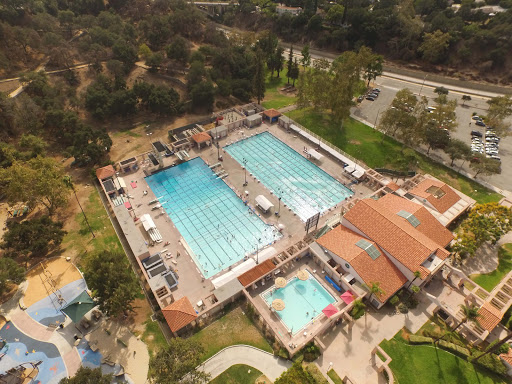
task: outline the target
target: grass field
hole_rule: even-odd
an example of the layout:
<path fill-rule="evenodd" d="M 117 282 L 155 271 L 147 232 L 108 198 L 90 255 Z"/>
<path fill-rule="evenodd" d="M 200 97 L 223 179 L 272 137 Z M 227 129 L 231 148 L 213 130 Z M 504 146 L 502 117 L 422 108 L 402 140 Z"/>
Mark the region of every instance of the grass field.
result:
<path fill-rule="evenodd" d="M 214 379 L 209 383 L 214 384 L 254 384 L 257 378 L 263 374 L 255 368 L 245 365 L 241 364 L 237 364 L 232 366 Z"/>
<path fill-rule="evenodd" d="M 154 356 L 156 352 L 167 347 L 168 343 L 157 322 L 152 321 L 150 317 L 152 315 L 150 314 L 145 322 L 144 321 L 145 329 L 142 334 L 141 339 L 147 345 L 150 356 Z"/>
<path fill-rule="evenodd" d="M 379 345 L 390 355 L 392 359 L 390 366 L 396 379 L 400 383 L 412 383 L 411 378 L 414 378 L 414 384 L 428 384 L 432 383 L 445 384 L 461 383 L 468 384 L 504 384 L 506 381 L 473 365 L 465 360 L 433 346 L 421 345 L 410 346 L 401 337 L 399 332 L 394 338 L 389 341 L 385 340 Z"/>
<path fill-rule="evenodd" d="M 286 71 L 282 70 L 278 79 L 275 73 L 273 79 L 270 78 L 270 73 L 271 72 L 267 73 L 266 82 L 266 89 L 264 101 L 262 101 L 262 106 L 267 109 L 273 108 L 275 109 L 279 109 L 289 105 L 294 104 L 296 100 L 296 96 L 290 96 L 284 95 L 279 92 L 279 89 L 283 88 L 287 82 Z"/>
<path fill-rule="evenodd" d="M 81 212 L 75 215 L 75 220 L 78 225 L 75 230 L 69 230 L 67 234 L 64 238 L 62 244 L 66 251 L 73 251 L 80 255 L 86 250 L 89 252 L 101 251 L 106 250 L 124 252 L 106 211 L 102 203 L 97 190 L 94 186 L 91 186 L 88 201 L 82 205 L 95 236 L 93 239 Z"/>
<path fill-rule="evenodd" d="M 295 110 L 285 114 L 291 118 L 338 147 L 350 155 L 361 160 L 372 168 L 388 168 L 400 171 L 417 169 L 436 177 L 473 198 L 479 203 L 494 202 L 499 201 L 502 196 L 489 190 L 472 180 L 467 178 L 419 153 L 408 148 L 402 151 L 402 145 L 395 140 L 370 127 L 351 118 L 342 125 L 333 123 L 328 114 L 305 109 L 306 110 Z"/>
<path fill-rule="evenodd" d="M 499 263 L 497 269 L 492 272 L 485 274 L 481 274 L 471 275 L 470 278 L 478 284 L 489 292 L 504 278 L 506 274 L 512 270 L 512 242 L 501 247 L 498 252 L 499 258 Z"/>
<path fill-rule="evenodd" d="M 336 384 L 343 384 L 343 382 L 339 375 L 332 369 L 330 369 L 327 373 L 327 374 L 332 381 Z"/>
<path fill-rule="evenodd" d="M 207 327 L 190 337 L 201 343 L 205 347 L 204 361 L 226 347 L 238 344 L 243 344 L 250 345 L 268 352 L 272 352 L 272 348 L 245 314 L 240 307 L 238 307 Z"/>

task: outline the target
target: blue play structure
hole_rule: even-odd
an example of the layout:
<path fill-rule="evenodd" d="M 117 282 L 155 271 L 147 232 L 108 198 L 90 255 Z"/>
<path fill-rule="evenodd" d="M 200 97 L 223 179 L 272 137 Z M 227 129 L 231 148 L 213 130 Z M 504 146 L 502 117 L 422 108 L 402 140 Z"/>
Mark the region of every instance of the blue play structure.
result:
<path fill-rule="evenodd" d="M 343 293 L 345 291 L 335 283 L 329 276 L 325 276 L 325 278 L 333 287 L 335 289 L 339 292 Z"/>

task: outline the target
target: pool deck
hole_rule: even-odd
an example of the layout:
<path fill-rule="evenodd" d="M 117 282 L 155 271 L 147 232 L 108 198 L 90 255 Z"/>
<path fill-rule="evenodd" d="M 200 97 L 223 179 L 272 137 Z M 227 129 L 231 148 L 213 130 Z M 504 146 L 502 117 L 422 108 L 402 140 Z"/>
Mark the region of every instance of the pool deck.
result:
<path fill-rule="evenodd" d="M 322 313 L 313 321 L 307 324 L 299 330 L 294 330 L 294 335 L 290 334 L 288 329 L 278 315 L 273 312 L 261 296 L 261 294 L 273 286 L 272 280 L 263 286 L 261 285 L 254 289 L 247 290 L 251 298 L 253 304 L 261 315 L 263 319 L 272 330 L 291 351 L 295 351 L 299 350 L 312 339 L 318 335 L 322 329 L 326 327 L 330 320 Z M 325 283 L 325 276 L 322 272 L 321 266 L 315 264 L 312 258 L 308 257 L 303 257 L 297 261 L 293 260 L 287 264 L 287 268 L 280 276 L 288 280 L 296 275 L 299 269 L 307 269 L 320 283 L 337 301 L 333 305 L 341 312 L 345 312 L 348 308 L 347 304 L 340 299 L 341 293 L 333 289 L 330 285 Z"/>
<path fill-rule="evenodd" d="M 130 196 L 130 201 L 137 217 L 149 212 L 163 238 L 163 242 L 149 247 L 149 252 L 153 254 L 165 249 L 173 255 L 172 260 L 163 256 L 163 261 L 170 267 L 176 270 L 179 277 L 179 285 L 172 290 L 174 301 L 186 295 L 199 312 L 208 310 L 209 303 L 205 300 L 214 289 L 211 279 L 204 279 L 192 258 L 187 252 L 180 240 L 181 235 L 170 219 L 167 214 L 161 215 L 159 210 L 151 211 L 151 207 L 148 202 L 160 196 L 155 196 L 145 180 L 144 170 L 153 171 L 153 167 L 148 165 L 147 156 L 142 155 L 143 160 L 139 157 L 140 168 L 135 172 L 127 174 L 120 173 L 127 185 L 127 192 Z M 228 175 L 224 180 L 239 196 L 249 191 L 249 205 L 254 206 L 254 197 L 262 194 L 274 204 L 274 209 L 278 208 L 278 199 L 259 182 L 247 175 L 248 185 L 244 187 L 244 171 L 241 165 L 228 154 L 222 150 L 222 147 L 242 138 L 262 132 L 268 131 L 302 155 L 304 147 L 311 148 L 311 143 L 283 129 L 276 124 L 270 126 L 264 123 L 260 127 L 250 129 L 243 128 L 230 132 L 228 136 L 220 140 L 221 148 L 220 152 L 223 157 L 222 166 Z M 262 218 L 266 223 L 276 225 L 281 224 L 285 226 L 282 239 L 276 242 L 273 246 L 279 254 L 293 244 L 303 239 L 305 232 L 304 223 L 287 207 L 282 203 L 279 218 L 272 212 L 264 214 L 258 210 Z M 314 163 L 346 186 L 352 180 L 344 176 L 342 164 L 326 156 L 319 162 Z M 212 146 L 199 150 L 195 147 L 187 151 L 192 159 L 198 155 L 207 163 L 211 165 L 218 163 L 217 148 Z M 352 199 L 370 196 L 374 192 L 364 184 L 350 186 L 355 193 Z M 329 219 L 340 212 L 341 203 L 335 208 L 330 210 L 322 215 L 319 222 L 319 228 Z M 170 166 L 177 158 L 173 156 L 163 159 L 163 167 Z M 138 220 L 137 226 L 148 243 L 151 241 Z M 198 308 L 195 304 L 202 299 L 206 307 Z M 131 186 L 132 182 L 137 184 L 136 189 Z M 181 256 L 176 258 L 177 251 Z M 224 271 L 211 278 L 221 275 Z M 149 192 L 145 196 L 144 191 Z"/>

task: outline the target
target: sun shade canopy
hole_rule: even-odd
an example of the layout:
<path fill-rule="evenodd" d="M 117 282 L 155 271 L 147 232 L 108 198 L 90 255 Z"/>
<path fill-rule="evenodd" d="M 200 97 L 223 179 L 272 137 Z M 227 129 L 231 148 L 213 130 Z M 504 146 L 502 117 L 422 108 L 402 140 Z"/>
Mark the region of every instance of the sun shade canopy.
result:
<path fill-rule="evenodd" d="M 87 313 L 95 307 L 96 305 L 93 300 L 87 292 L 83 291 L 65 307 L 61 309 L 74 323 L 78 323 L 83 317 Z"/>
<path fill-rule="evenodd" d="M 329 305 L 322 310 L 322 311 L 327 317 L 331 317 L 339 311 L 331 304 L 329 304 Z"/>

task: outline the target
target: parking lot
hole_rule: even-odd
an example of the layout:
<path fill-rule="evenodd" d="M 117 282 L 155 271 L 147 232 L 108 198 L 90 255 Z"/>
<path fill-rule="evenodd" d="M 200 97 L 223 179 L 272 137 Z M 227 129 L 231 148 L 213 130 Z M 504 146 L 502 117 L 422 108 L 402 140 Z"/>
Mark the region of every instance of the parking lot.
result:
<path fill-rule="evenodd" d="M 429 100 L 429 105 L 434 105 L 433 99 L 437 96 L 433 91 L 433 87 L 423 86 L 420 84 L 414 84 L 395 79 L 381 77 L 377 79 L 377 85 L 381 90 L 379 96 L 373 101 L 364 99 L 357 107 L 353 108 L 352 113 L 374 125 L 389 106 L 394 98 L 397 91 L 404 88 L 408 88 L 417 95 L 421 93 L 422 96 L 426 96 Z M 451 133 L 452 138 L 460 139 L 471 146 L 472 140 L 471 131 L 477 131 L 482 133 L 482 144 L 486 142 L 485 138 L 486 128 L 476 125 L 476 121 L 471 119 L 474 112 L 484 117 L 488 106 L 485 99 L 471 95 L 472 99 L 463 105 L 462 94 L 458 93 L 450 92 L 448 98 L 457 100 L 458 104 L 456 110 L 458 125 L 456 131 Z M 499 152 L 495 154 L 501 158 L 501 167 L 502 171 L 500 175 L 484 176 L 477 176 L 501 189 L 512 190 L 512 137 L 507 138 L 502 138 L 499 142 Z M 433 157 L 437 159 L 441 156 L 449 164 L 450 160 L 441 150 L 433 151 Z M 471 174 L 476 173 L 469 168 L 469 164 L 465 163 L 462 169 Z M 460 165 L 462 161 L 457 161 L 456 164 Z M 507 121 L 512 124 L 512 118 Z"/>

